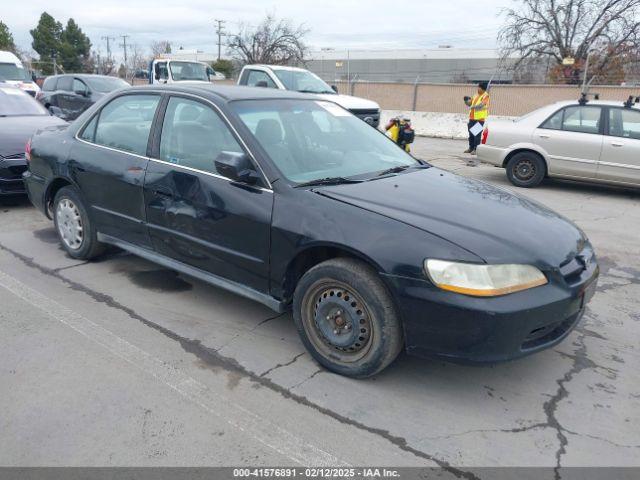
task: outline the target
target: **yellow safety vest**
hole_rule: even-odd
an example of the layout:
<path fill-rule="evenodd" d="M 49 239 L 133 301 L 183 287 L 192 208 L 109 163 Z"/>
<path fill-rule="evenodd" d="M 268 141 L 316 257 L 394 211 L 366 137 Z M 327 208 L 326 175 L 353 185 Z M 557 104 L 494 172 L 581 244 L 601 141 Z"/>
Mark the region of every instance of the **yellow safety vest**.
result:
<path fill-rule="evenodd" d="M 484 94 L 476 94 L 473 98 L 471 102 L 472 107 L 480 104 L 484 102 L 486 103 L 485 109 L 479 110 L 471 109 L 469 116 L 470 120 L 482 121 L 486 120 L 488 116 L 489 96 L 487 92 L 482 93 Z"/>

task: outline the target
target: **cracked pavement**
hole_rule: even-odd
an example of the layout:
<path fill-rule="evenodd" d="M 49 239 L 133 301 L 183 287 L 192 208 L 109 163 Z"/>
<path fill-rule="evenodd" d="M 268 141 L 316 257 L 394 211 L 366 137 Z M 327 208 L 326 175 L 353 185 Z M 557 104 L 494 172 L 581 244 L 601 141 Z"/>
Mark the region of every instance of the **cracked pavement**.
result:
<path fill-rule="evenodd" d="M 276 315 L 265 307 L 123 253 L 113 252 L 96 262 L 79 262 L 66 257 L 59 248 L 52 224 L 23 201 L 0 204 L 0 274 L 0 379 L 4 392 L 0 399 L 0 465 L 291 465 L 303 459 L 329 459 L 354 465 L 441 466 L 454 478 L 476 478 L 472 467 L 515 466 L 549 466 L 548 478 L 562 478 L 562 466 L 640 466 L 640 308 L 640 192 L 565 182 L 547 182 L 535 190 L 518 191 L 573 219 L 589 236 L 599 257 L 602 271 L 598 291 L 578 328 L 556 348 L 516 361 L 487 367 L 461 366 L 403 356 L 380 375 L 366 381 L 343 378 L 321 369 L 304 350 L 289 314 Z M 487 166 L 466 167 L 462 153 L 464 142 L 420 138 L 414 145 L 414 153 L 454 172 L 510 188 L 503 170 Z M 74 316 L 88 329 L 71 328 L 37 301 Z M 164 380 L 168 374 L 161 367 L 190 379 L 176 386 Z M 146 357 L 158 362 L 142 365 Z M 185 391 L 184 384 L 199 386 Z"/>

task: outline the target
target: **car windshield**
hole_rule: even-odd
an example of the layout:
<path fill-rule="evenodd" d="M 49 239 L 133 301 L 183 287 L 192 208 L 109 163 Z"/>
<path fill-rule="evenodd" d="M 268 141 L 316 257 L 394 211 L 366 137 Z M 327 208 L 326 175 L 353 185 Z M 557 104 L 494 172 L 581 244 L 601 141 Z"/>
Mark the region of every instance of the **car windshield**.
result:
<path fill-rule="evenodd" d="M 174 81 L 185 81 L 189 80 L 194 81 L 209 81 L 209 78 L 207 74 L 207 68 L 205 65 L 195 62 L 190 62 L 172 61 L 168 63 Z"/>
<path fill-rule="evenodd" d="M 23 81 L 25 78 L 25 69 L 19 67 L 14 63 L 0 63 L 0 79 L 11 81 Z"/>
<path fill-rule="evenodd" d="M 48 115 L 47 110 L 39 103 L 28 94 L 17 88 L 5 86 L 7 87 L 0 86 L 0 117 L 36 115 Z"/>
<path fill-rule="evenodd" d="M 113 77 L 82 77 L 82 80 L 86 82 L 91 90 L 104 93 L 113 91 L 118 89 L 125 88 L 130 86 L 127 82 L 119 78 Z"/>
<path fill-rule="evenodd" d="M 299 71 L 280 69 L 274 69 L 274 71 L 279 80 L 285 85 L 286 89 L 296 91 L 308 93 L 318 93 L 335 94 L 331 87 L 316 75 L 308 71 Z"/>
<path fill-rule="evenodd" d="M 232 107 L 282 173 L 288 180 L 299 184 L 321 179 L 370 179 L 390 169 L 399 169 L 422 165 L 381 133 L 339 106 L 327 101 L 301 100 L 279 100 L 249 100 L 231 102 Z"/>

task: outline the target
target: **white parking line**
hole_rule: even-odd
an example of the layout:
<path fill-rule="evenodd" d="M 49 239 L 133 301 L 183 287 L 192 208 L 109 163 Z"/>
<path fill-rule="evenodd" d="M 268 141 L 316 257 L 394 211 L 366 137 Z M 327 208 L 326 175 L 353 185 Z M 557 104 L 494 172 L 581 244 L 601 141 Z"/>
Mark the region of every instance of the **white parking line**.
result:
<path fill-rule="evenodd" d="M 35 290 L 0 270 L 0 286 L 45 313 L 52 318 L 74 330 L 140 370 L 154 377 L 187 399 L 261 443 L 303 466 L 350 466 L 341 460 L 255 413 L 240 406 L 230 399 L 224 397 L 179 369 L 144 351 L 108 330 Z"/>

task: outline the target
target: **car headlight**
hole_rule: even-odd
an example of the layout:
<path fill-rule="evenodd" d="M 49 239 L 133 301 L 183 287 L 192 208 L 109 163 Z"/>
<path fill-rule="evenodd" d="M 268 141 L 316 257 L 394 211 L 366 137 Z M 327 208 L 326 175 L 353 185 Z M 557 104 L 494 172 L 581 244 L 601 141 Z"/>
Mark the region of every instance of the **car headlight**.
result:
<path fill-rule="evenodd" d="M 547 279 L 543 273 L 535 267 L 530 265 L 506 264 L 500 264 L 492 265 L 461 263 L 439 260 L 428 259 L 423 263 L 426 273 L 436 286 L 442 289 L 468 295 L 485 297 L 503 295 L 536 287 L 548 283 Z"/>

